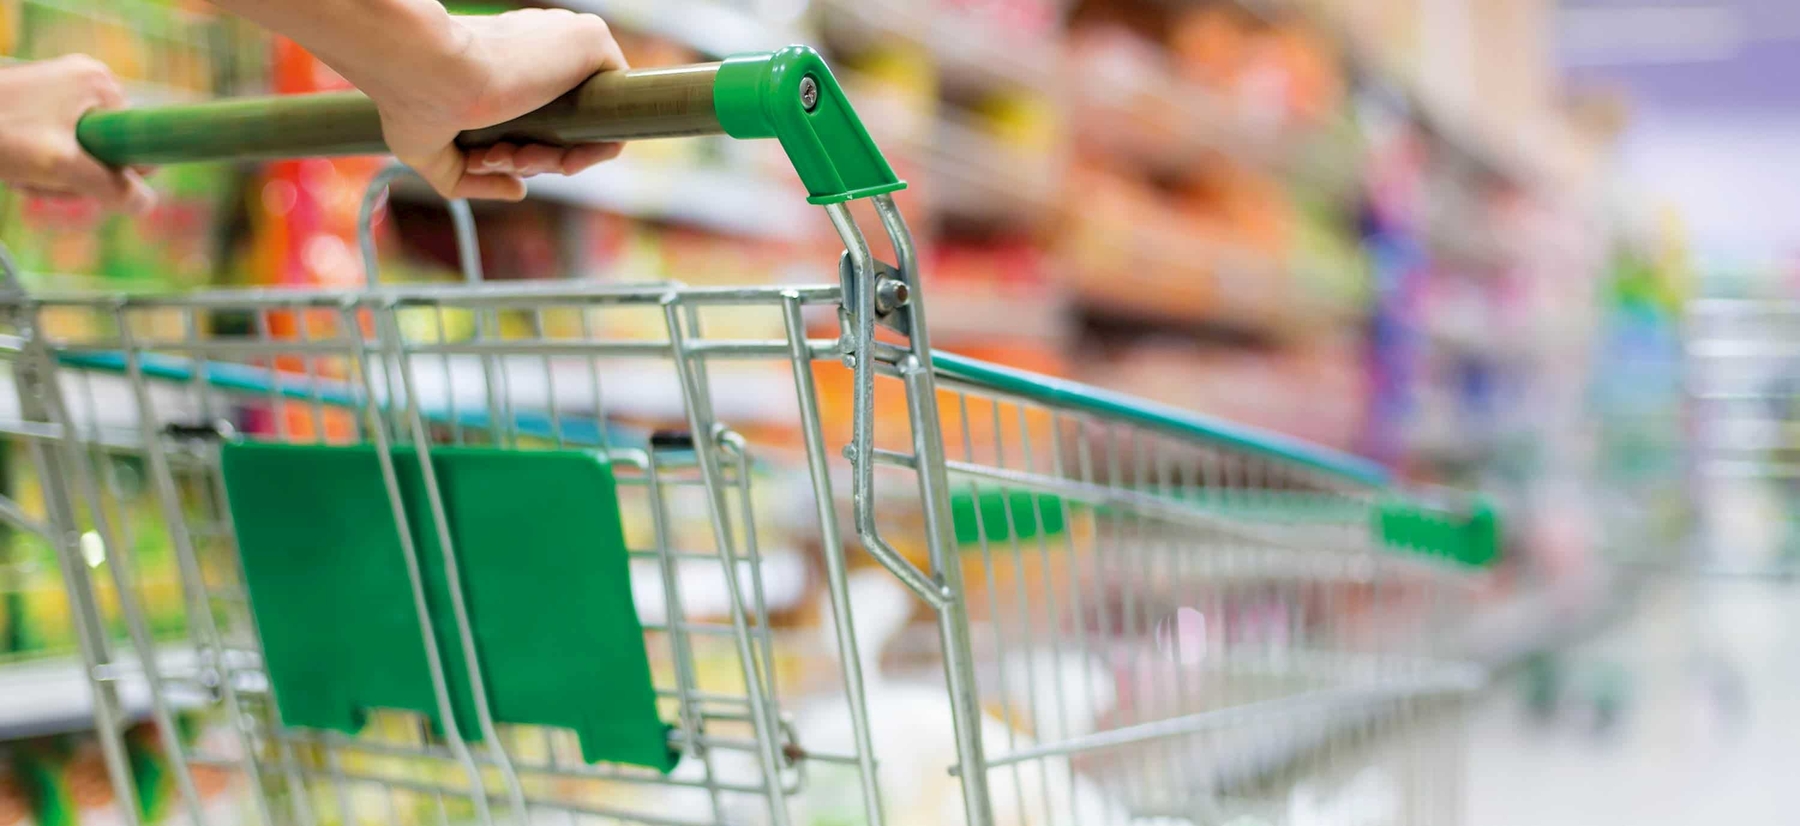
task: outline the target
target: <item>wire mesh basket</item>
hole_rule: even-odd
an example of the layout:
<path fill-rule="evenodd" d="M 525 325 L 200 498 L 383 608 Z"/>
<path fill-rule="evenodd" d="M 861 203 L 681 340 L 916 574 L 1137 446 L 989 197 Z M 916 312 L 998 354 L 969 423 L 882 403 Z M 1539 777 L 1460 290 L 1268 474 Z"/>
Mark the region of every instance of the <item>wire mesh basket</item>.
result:
<path fill-rule="evenodd" d="M 452 203 L 468 285 L 380 286 L 365 243 L 371 287 L 353 290 L 245 290 L 165 296 L 25 293 L 9 263 L 4 339 L 19 402 L 4 426 L 29 463 L 0 518 L 44 543 L 60 567 L 99 744 L 122 819 L 282 823 L 627 822 L 653 824 L 974 823 L 1453 823 L 1459 821 L 1457 707 L 1483 676 L 1463 660 L 1462 621 L 1498 545 L 1493 513 L 1462 501 L 1445 508 L 1397 493 L 1379 468 L 1326 450 L 1085 387 L 932 351 L 913 241 L 890 194 L 901 187 L 815 53 L 799 47 L 712 64 L 601 75 L 550 108 L 463 140 L 614 140 L 710 133 L 779 140 L 846 246 L 837 285 L 700 288 L 676 284 L 484 283 L 468 207 Z M 366 99 L 336 94 L 94 114 L 80 128 L 89 151 L 116 164 L 380 151 L 379 125 Z M 800 522 L 817 551 L 820 633 L 797 630 L 771 597 L 766 467 L 782 463 L 804 480 Z M 781 400 L 797 434 L 789 445 L 757 443 L 732 421 L 733 403 L 743 394 Z M 656 376 L 673 386 L 684 428 L 646 433 L 621 425 L 617 411 L 650 392 Z M 130 724 L 143 719 L 167 763 L 163 809 L 153 812 Z M 894 263 L 879 261 L 849 204 L 869 200 Z M 236 784 L 249 802 L 242 813 L 208 807 L 204 784 Z M 849 382 L 848 411 L 820 392 L 831 370 Z M 718 380 L 744 362 L 774 365 L 751 384 Z M 828 680 L 795 678 L 795 661 L 832 663 Z M 678 514 L 704 514 L 706 531 L 679 530 Z M 711 576 L 713 599 L 703 599 L 691 570 Z"/>

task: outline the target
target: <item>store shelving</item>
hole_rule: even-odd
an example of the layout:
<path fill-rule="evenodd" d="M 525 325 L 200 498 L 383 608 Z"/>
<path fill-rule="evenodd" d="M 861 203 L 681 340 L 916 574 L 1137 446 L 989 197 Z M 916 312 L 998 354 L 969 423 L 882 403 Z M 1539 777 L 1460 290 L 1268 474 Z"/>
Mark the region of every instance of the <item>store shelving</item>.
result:
<path fill-rule="evenodd" d="M 934 210 L 956 218 L 968 218 L 1010 225 L 1032 225 L 1047 219 L 1060 196 L 1062 167 L 1057 158 L 1039 153 L 1015 151 L 970 123 L 954 117 L 942 117 L 935 123 L 928 145 L 902 148 L 914 154 L 928 176 L 928 188 L 922 192 Z"/>
<path fill-rule="evenodd" d="M 1057 347 L 1071 334 L 1070 297 L 1065 290 L 1048 285 L 1024 289 L 998 289 L 966 284 L 933 283 L 929 286 L 930 318 L 934 340 L 952 348 L 964 342 L 980 342 L 1001 339 L 1014 342 L 1028 342 L 1036 347 Z"/>
<path fill-rule="evenodd" d="M 120 83 L 131 105 L 136 106 L 150 106 L 196 102 L 205 99 L 205 95 L 195 91 L 156 83 L 123 79 Z M 0 66 L 21 62 L 16 58 L 0 54 Z"/>
<path fill-rule="evenodd" d="M 1073 110 L 1071 121 L 1079 138 L 1110 153 L 1162 168 L 1183 169 L 1209 154 L 1221 154 L 1256 165 L 1281 166 L 1289 161 L 1302 135 L 1246 102 L 1236 103 L 1216 91 L 1176 79 L 1166 68 L 1156 71 L 1072 72 Z"/>
<path fill-rule="evenodd" d="M 1054 96 L 1064 68 L 1060 41 L 1054 37 L 1016 31 L 961 13 L 939 11 L 905 0 L 824 0 L 819 4 L 824 31 L 830 37 L 840 38 L 852 46 L 885 45 L 895 40 L 921 47 L 930 53 L 945 84 L 964 87 L 1007 87 Z"/>
<path fill-rule="evenodd" d="M 801 240 L 830 230 L 827 221 L 817 210 L 808 209 L 796 181 L 781 180 L 751 170 L 722 167 L 693 166 L 635 159 L 627 155 L 572 176 L 544 175 L 527 179 L 527 197 L 580 208 L 593 209 L 650 221 L 673 223 L 728 235 L 779 241 Z M 408 177 L 395 184 L 394 191 L 403 198 L 429 199 L 435 197 L 422 182 Z"/>
<path fill-rule="evenodd" d="M 94 723 L 92 686 L 83 674 L 84 665 L 75 657 L 56 657 L 0 664 L 0 742 L 92 730 Z M 114 688 L 124 721 L 148 719 L 152 711 L 149 681 L 137 658 L 124 654 L 106 670 L 106 678 Z M 160 673 L 167 675 L 192 671 L 197 661 L 193 650 L 165 648 L 160 649 L 158 660 Z M 166 694 L 179 708 L 198 707 L 207 699 L 195 689 L 184 691 L 169 682 Z"/>
<path fill-rule="evenodd" d="M 528 181 L 530 197 L 650 219 L 688 224 L 724 233 L 790 240 L 804 238 L 827 227 L 818 211 L 808 208 L 796 181 L 780 180 L 750 170 L 636 161 L 628 155 L 573 176 L 546 175 Z"/>
<path fill-rule="evenodd" d="M 708 0 L 550 0 L 556 6 L 599 15 L 612 25 L 662 37 L 687 45 L 705 55 L 718 58 L 738 53 L 778 48 L 798 40 L 798 32 L 790 26 L 768 19 L 738 5 Z"/>

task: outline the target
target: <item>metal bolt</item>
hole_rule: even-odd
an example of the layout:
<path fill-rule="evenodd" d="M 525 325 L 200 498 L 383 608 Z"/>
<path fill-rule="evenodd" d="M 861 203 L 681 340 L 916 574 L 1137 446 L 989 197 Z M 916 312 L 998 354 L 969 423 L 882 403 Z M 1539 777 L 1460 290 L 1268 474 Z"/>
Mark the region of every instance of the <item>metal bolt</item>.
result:
<path fill-rule="evenodd" d="M 876 298 L 877 312 L 884 315 L 906 305 L 910 297 L 910 288 L 906 282 L 896 278 L 885 278 L 880 281 L 877 287 Z"/>
<path fill-rule="evenodd" d="M 799 86 L 800 100 L 805 111 L 811 112 L 816 109 L 819 97 L 819 90 L 817 81 L 812 75 L 802 76 Z"/>

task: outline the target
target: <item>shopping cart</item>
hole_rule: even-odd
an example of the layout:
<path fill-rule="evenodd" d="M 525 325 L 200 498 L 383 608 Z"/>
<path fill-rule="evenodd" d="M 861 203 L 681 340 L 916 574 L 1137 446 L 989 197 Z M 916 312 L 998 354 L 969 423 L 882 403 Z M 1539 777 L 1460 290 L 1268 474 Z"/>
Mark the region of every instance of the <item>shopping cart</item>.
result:
<path fill-rule="evenodd" d="M 1402 497 L 1378 467 L 1319 448 L 1116 395 L 931 350 L 917 252 L 891 194 L 902 188 L 816 52 L 793 47 L 709 64 L 602 74 L 545 109 L 463 140 L 622 140 L 716 133 L 777 140 L 845 245 L 837 285 L 716 287 L 586 282 L 378 286 L 368 219 L 392 175 L 376 181 L 363 210 L 368 289 L 244 290 L 165 296 L 27 293 L 8 264 L 4 344 L 20 405 L 4 429 L 28 453 L 33 492 L 0 501 L 0 518 L 52 545 L 65 581 L 99 741 L 121 818 L 336 824 L 363 822 L 906 823 L 1454 823 L 1458 818 L 1457 705 L 1483 678 L 1464 658 L 1462 628 L 1498 544 L 1492 511 L 1463 500 Z M 115 164 L 382 152 L 375 110 L 355 93 L 95 113 L 78 130 L 90 152 Z M 804 527 L 822 567 L 824 642 L 814 644 L 768 602 L 768 469 L 788 459 L 806 482 Z M 734 403 L 749 395 L 793 399 L 794 446 L 754 445 L 733 426 Z M 170 812 L 139 803 L 149 782 L 123 727 L 148 719 L 168 764 Z M 686 428 L 640 433 L 613 412 L 651 395 L 669 378 Z M 452 204 L 465 270 L 477 282 L 480 258 L 466 205 Z M 878 260 L 851 207 L 869 201 L 894 260 Z M 822 402 L 821 377 L 849 368 L 849 416 Z M 828 691 L 791 674 L 794 658 L 837 663 Z M 142 536 L 167 537 L 167 577 L 147 571 Z M 723 607 L 698 607 L 692 570 L 719 581 Z M 245 812 L 212 805 L 206 784 L 242 788 Z M 176 599 L 183 622 L 157 625 L 147 615 L 158 597 Z M 683 514 L 702 514 L 706 533 L 682 530 Z M 845 552 L 844 517 L 865 554 Z"/>

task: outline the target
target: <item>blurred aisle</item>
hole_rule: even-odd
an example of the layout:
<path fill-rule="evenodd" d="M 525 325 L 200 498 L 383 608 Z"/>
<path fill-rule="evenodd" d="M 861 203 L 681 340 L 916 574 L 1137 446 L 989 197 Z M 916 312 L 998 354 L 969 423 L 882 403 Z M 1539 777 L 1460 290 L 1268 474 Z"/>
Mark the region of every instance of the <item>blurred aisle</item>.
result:
<path fill-rule="evenodd" d="M 1794 780 L 1793 760 L 1800 743 L 1800 589 L 1790 585 L 1744 580 L 1700 583 L 1673 581 L 1652 586 L 1633 615 L 1609 632 L 1563 656 L 1552 679 L 1536 668 L 1506 677 L 1471 718 L 1469 820 L 1472 826 L 1581 826 L 1685 824 L 1792 824 L 1800 807 L 1800 784 Z M 1557 699 L 1542 713 L 1531 710 L 1533 689 Z"/>

